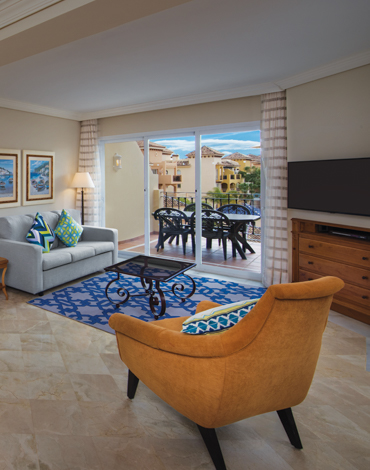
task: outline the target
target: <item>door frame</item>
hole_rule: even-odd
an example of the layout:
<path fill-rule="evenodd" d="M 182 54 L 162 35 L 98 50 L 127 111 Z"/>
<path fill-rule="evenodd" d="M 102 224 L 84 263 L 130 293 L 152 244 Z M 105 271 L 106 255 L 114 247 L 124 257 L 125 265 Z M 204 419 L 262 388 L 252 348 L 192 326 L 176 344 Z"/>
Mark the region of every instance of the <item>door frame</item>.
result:
<path fill-rule="evenodd" d="M 149 141 L 174 137 L 194 136 L 195 140 L 195 193 L 196 215 L 196 223 L 199 227 L 201 223 L 201 174 L 202 170 L 201 151 L 201 139 L 203 135 L 260 130 L 260 121 L 215 125 L 147 132 L 109 136 L 99 138 L 99 152 L 100 156 L 102 180 L 101 184 L 102 198 L 102 226 L 105 226 L 105 144 L 138 140 L 144 140 L 144 224 L 145 254 L 150 255 L 150 199 L 149 176 L 150 169 L 149 162 Z M 202 263 L 201 236 L 201 231 L 197 231 L 196 236 L 196 257 L 195 261 L 198 265 L 193 269 L 202 273 L 219 274 L 225 276 L 246 279 L 261 282 L 263 274 L 251 272 L 246 270 L 238 270 L 228 267 L 216 267 Z M 263 239 L 264 227 L 264 209 L 265 177 L 262 163 L 261 166 L 261 239 Z M 262 254 L 261 269 L 264 261 L 264 244 L 262 244 Z"/>

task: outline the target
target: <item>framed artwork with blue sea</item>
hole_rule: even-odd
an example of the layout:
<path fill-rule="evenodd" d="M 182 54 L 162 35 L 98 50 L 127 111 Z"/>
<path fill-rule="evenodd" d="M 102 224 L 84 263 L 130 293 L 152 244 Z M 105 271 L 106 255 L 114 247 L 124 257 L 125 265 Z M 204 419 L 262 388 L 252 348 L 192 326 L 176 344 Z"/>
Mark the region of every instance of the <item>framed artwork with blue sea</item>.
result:
<path fill-rule="evenodd" d="M 54 203 L 54 164 L 55 152 L 33 151 L 23 150 L 23 205 L 31 205 L 49 203 Z"/>
<path fill-rule="evenodd" d="M 0 149 L 0 208 L 20 206 L 20 150 Z"/>

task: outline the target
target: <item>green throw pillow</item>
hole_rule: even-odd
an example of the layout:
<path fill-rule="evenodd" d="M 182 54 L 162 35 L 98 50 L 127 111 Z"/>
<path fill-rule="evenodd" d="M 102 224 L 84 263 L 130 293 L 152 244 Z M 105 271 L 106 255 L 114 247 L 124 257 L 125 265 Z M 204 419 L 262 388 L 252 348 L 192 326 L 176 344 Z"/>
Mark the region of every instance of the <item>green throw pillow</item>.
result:
<path fill-rule="evenodd" d="M 67 246 L 71 247 L 76 246 L 81 235 L 83 231 L 82 226 L 77 223 L 68 213 L 68 212 L 63 209 L 57 226 L 55 230 L 55 233 L 60 240 Z"/>
<path fill-rule="evenodd" d="M 42 253 L 49 253 L 51 245 L 55 241 L 55 236 L 53 231 L 46 222 L 41 215 L 37 212 L 34 220 L 32 226 L 26 236 L 27 242 L 38 245 L 42 247 Z"/>
<path fill-rule="evenodd" d="M 251 299 L 253 300 L 248 300 L 236 302 L 230 304 L 219 306 L 206 310 L 194 315 L 183 322 L 182 332 L 195 335 L 219 332 L 225 329 L 228 329 L 236 324 L 255 306 L 259 299 Z"/>

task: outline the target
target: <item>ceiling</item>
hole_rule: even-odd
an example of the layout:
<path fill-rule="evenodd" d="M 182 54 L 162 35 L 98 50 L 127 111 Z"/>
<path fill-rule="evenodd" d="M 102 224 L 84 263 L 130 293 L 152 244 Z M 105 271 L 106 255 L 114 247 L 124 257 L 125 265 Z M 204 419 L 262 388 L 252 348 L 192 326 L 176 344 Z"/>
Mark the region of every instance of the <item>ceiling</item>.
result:
<path fill-rule="evenodd" d="M 308 2 L 295 0 L 158 0 L 80 0 L 79 8 L 68 9 L 69 0 L 62 0 L 48 8 L 0 29 L 0 106 L 80 120 L 252 95 L 280 90 L 370 63 L 370 0 L 312 0 Z M 2 2 L 21 3 L 26 0 L 0 0 L 0 10 Z"/>

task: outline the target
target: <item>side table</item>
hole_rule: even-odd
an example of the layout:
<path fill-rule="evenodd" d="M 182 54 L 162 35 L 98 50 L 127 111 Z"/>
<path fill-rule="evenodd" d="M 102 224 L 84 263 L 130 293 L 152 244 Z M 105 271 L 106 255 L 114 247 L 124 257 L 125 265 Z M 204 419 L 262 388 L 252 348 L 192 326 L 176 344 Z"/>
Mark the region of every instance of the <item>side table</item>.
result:
<path fill-rule="evenodd" d="M 6 258 L 0 257 L 0 269 L 2 269 L 3 270 L 2 275 L 2 282 L 0 285 L 0 290 L 1 288 L 6 298 L 7 301 L 8 299 L 8 295 L 6 290 L 5 279 L 5 274 L 7 269 L 8 261 Z"/>

